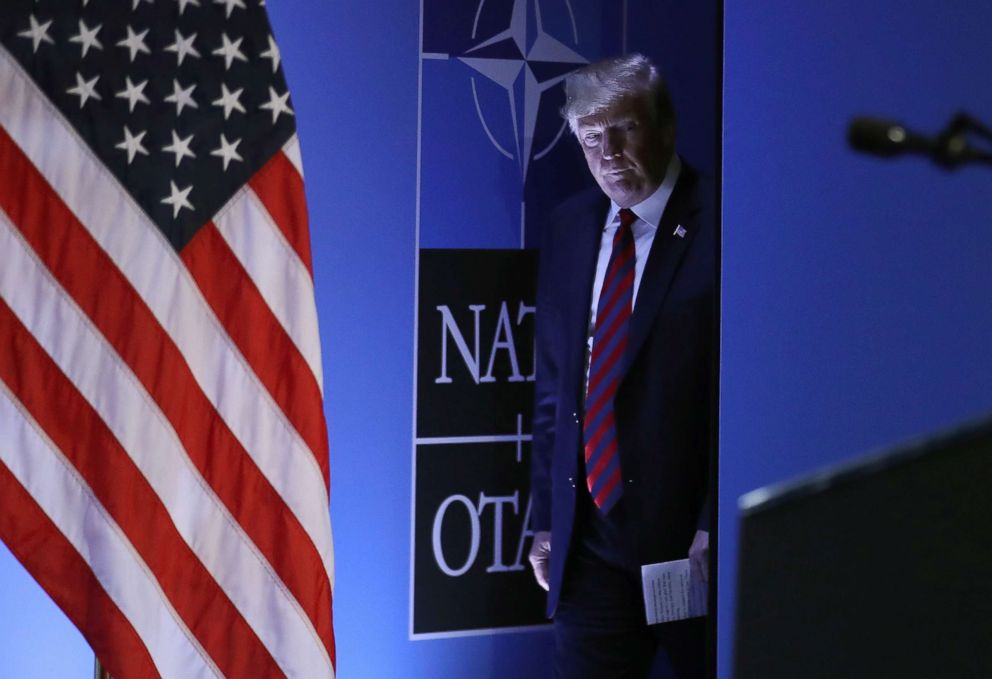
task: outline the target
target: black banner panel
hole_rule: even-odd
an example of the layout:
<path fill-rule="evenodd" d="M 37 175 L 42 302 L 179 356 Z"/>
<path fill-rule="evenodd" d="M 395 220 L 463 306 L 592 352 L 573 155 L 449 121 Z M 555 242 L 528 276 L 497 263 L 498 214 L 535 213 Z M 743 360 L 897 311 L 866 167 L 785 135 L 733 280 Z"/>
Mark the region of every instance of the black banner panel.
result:
<path fill-rule="evenodd" d="M 533 404 L 536 252 L 529 250 L 478 250 L 428 249 L 420 251 L 417 347 L 416 442 L 414 456 L 413 635 L 456 635 L 544 624 L 545 593 L 536 585 L 526 557 L 531 545 L 529 480 L 531 415 Z"/>

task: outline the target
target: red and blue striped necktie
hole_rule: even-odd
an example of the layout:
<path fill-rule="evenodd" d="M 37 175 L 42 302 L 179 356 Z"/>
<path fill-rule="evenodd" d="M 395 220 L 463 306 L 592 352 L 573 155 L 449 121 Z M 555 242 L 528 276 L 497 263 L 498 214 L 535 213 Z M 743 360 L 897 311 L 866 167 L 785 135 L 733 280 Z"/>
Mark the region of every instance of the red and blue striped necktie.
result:
<path fill-rule="evenodd" d="M 619 210 L 620 225 L 614 236 L 612 250 L 598 302 L 596 321 L 593 337 L 583 430 L 587 483 L 593 501 L 603 514 L 610 511 L 622 494 L 621 473 L 614 413 L 614 397 L 620 378 L 621 361 L 627 344 L 629 323 L 632 311 L 635 270 L 635 248 L 631 226 L 637 218 L 628 208 Z"/>

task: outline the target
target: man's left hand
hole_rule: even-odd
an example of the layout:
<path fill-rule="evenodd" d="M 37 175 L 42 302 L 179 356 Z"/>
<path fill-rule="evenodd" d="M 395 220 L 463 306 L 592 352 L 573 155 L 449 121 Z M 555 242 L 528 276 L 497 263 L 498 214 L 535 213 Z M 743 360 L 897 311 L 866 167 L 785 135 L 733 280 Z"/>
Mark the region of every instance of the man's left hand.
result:
<path fill-rule="evenodd" d="M 548 531 L 537 531 L 534 535 L 531 549 L 528 557 L 533 568 L 536 580 L 540 587 L 546 591 L 549 591 L 549 570 L 551 546 L 551 533 Z"/>
<path fill-rule="evenodd" d="M 709 550 L 709 546 L 708 531 L 697 530 L 689 550 L 690 569 L 701 576 L 704 582 L 708 582 Z"/>

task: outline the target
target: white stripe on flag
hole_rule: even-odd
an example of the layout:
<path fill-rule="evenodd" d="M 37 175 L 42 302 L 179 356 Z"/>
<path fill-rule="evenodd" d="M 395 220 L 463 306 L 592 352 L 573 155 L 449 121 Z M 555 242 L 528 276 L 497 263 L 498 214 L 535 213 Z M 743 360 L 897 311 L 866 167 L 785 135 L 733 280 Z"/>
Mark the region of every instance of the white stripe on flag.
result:
<path fill-rule="evenodd" d="M 219 231 L 248 273 L 265 301 L 302 355 L 322 391 L 322 369 L 313 284 L 307 269 L 254 192 L 247 188 L 236 193 L 230 202 L 219 212 L 214 221 Z"/>
<path fill-rule="evenodd" d="M 145 564 L 121 530 L 94 496 L 91 490 L 37 425 L 20 407 L 0 380 L 0 458 L 86 562 L 103 588 L 141 638 L 162 677 L 220 677 L 220 673 L 172 608 Z"/>
<path fill-rule="evenodd" d="M 86 317 L 56 284 L 22 241 L 5 214 L 0 211 L 0 252 L 4 252 L 4 266 L 0 273 L 0 296 L 104 421 L 163 502 L 176 529 L 228 596 L 282 668 L 307 677 L 325 676 L 331 667 L 327 651 L 303 610 L 194 467 L 174 431 L 143 388 Z"/>
<path fill-rule="evenodd" d="M 4 252 L 4 265 L 0 272 L 0 296 L 104 421 L 162 501 L 175 527 L 285 671 L 308 677 L 326 676 L 331 668 L 330 659 L 308 616 L 196 470 L 172 427 L 129 369 L 37 260 L 5 213 L 0 212 L 0 252 Z"/>
<path fill-rule="evenodd" d="M 334 570 L 327 491 L 316 459 L 227 336 L 173 248 L 71 128 L 4 49 L 0 47 L 0 123 L 131 283 L 179 348 L 201 388 L 231 430 L 298 519 L 319 552 L 329 579 Z"/>
<path fill-rule="evenodd" d="M 302 180 L 304 177 L 301 150 L 297 133 L 293 135 L 283 147 L 283 151 L 292 164 L 296 169 Z"/>

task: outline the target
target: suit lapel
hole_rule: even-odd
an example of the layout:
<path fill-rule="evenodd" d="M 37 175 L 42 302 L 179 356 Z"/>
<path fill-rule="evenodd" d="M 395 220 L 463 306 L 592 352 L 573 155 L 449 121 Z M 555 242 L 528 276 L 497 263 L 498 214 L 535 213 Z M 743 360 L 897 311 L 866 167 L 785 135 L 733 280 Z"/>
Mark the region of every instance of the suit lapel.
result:
<path fill-rule="evenodd" d="M 577 217 L 578 221 L 570 231 L 573 235 L 568 244 L 570 256 L 565 259 L 571 270 L 565 273 L 571 279 L 568 288 L 570 294 L 568 307 L 566 311 L 566 337 L 581 337 L 583 348 L 587 337 L 590 312 L 590 301 L 603 225 L 610 202 L 605 197 L 595 202 L 595 209 L 582 211 Z M 584 362 L 584 351 L 580 353 Z"/>
<path fill-rule="evenodd" d="M 644 342 L 667 294 L 678 266 L 698 228 L 691 213 L 692 176 L 684 168 L 678 180 L 664 212 L 650 250 L 638 291 L 631 320 L 627 347 L 623 359 L 621 370 L 625 374 Z M 686 230 L 681 238 L 675 232 L 680 227 Z"/>

